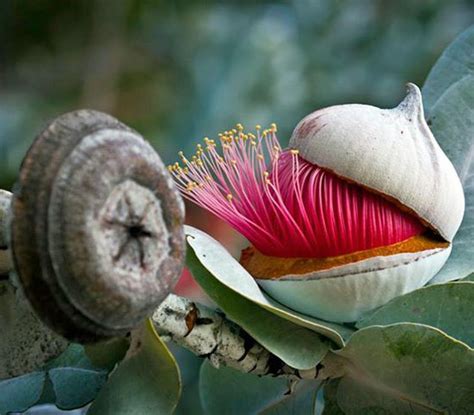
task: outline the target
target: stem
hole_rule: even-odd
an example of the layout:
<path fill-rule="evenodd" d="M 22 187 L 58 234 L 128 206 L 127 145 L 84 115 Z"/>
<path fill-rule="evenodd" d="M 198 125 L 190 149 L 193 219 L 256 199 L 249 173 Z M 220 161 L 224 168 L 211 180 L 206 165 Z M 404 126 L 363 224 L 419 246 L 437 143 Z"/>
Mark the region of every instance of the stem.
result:
<path fill-rule="evenodd" d="M 292 380 L 309 379 L 314 379 L 318 377 L 319 367 L 307 370 L 298 370 L 289 366 L 258 343 L 236 324 L 226 319 L 222 313 L 197 304 L 185 298 L 170 294 L 157 309 L 152 317 L 152 321 L 158 333 L 164 337 L 168 337 L 179 345 L 184 347 L 199 356 L 209 359 L 213 367 L 227 366 L 245 373 L 251 373 L 261 376 L 265 375 L 286 377 Z"/>

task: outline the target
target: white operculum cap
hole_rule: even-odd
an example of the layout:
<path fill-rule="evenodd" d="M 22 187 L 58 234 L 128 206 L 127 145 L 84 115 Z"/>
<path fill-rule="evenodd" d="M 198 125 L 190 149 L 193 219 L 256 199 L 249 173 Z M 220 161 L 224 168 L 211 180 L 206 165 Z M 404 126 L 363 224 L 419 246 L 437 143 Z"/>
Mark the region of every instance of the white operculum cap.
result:
<path fill-rule="evenodd" d="M 409 83 L 407 97 L 394 109 L 381 109 L 374 106 L 358 104 L 337 105 L 316 111 L 305 117 L 296 127 L 290 141 L 290 147 L 297 149 L 303 159 L 331 171 L 340 176 L 385 196 L 412 212 L 444 239 L 451 242 L 460 225 L 464 212 L 464 196 L 461 182 L 452 164 L 438 144 L 425 121 L 421 93 L 416 85 Z"/>

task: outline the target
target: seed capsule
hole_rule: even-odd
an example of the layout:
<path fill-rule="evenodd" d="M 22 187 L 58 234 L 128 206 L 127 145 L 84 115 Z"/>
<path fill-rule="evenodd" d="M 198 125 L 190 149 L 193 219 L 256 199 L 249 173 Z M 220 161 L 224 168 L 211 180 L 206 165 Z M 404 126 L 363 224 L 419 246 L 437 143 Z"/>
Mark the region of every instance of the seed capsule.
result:
<path fill-rule="evenodd" d="M 184 257 L 183 204 L 164 165 L 155 151 L 141 136 L 112 117 L 95 111 L 83 110 L 66 114 L 53 121 L 37 138 L 23 161 L 12 205 L 11 243 L 15 268 L 28 299 L 41 319 L 66 338 L 77 341 L 88 342 L 126 333 L 153 311 L 169 292 L 180 275 Z"/>

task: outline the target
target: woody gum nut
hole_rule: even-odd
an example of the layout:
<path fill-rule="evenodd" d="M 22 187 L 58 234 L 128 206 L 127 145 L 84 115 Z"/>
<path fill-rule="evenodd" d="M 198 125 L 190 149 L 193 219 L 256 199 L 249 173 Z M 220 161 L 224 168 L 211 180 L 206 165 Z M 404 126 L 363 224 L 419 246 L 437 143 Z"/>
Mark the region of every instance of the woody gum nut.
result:
<path fill-rule="evenodd" d="M 170 177 L 159 156 L 141 136 L 112 117 L 95 111 L 81 110 L 63 115 L 51 122 L 37 138 L 24 159 L 12 204 L 11 244 L 15 268 L 24 291 L 35 311 L 43 321 L 63 336 L 74 341 L 91 342 L 126 333 L 148 316 L 172 289 L 180 274 L 184 262 L 183 203 Z"/>

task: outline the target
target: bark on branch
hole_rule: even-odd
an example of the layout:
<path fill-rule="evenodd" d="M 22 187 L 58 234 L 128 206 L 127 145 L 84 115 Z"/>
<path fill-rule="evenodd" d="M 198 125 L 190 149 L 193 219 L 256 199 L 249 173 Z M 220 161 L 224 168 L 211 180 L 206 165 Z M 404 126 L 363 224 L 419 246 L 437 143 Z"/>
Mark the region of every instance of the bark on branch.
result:
<path fill-rule="evenodd" d="M 258 375 L 282 376 L 292 380 L 307 379 L 316 379 L 318 374 L 318 367 L 307 370 L 298 370 L 289 366 L 258 343 L 236 324 L 225 318 L 224 314 L 193 302 L 185 298 L 170 294 L 157 309 L 152 317 L 155 328 L 160 335 L 168 338 L 199 356 L 208 358 L 214 367 L 227 366 L 245 373 L 252 373 Z"/>

